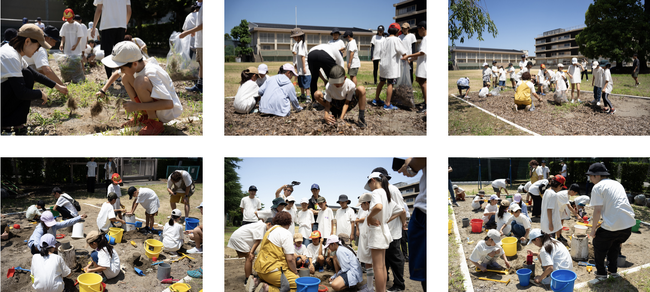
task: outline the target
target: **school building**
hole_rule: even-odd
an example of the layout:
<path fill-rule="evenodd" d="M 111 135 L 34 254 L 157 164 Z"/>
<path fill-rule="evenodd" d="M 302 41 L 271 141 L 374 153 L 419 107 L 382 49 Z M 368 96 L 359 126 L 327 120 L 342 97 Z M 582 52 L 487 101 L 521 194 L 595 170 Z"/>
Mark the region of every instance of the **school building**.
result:
<path fill-rule="evenodd" d="M 31 0 L 27 6 L 24 1 L 2 1 L 1 18 L 1 30 L 3 33 L 6 29 L 11 28 L 19 29 L 22 25 L 22 18 L 27 16 L 29 23 L 35 23 L 38 16 L 41 17 L 42 21 L 45 25 L 52 25 L 58 28 L 62 26 L 63 22 L 61 19 L 63 12 L 67 7 L 65 5 L 62 1 L 36 0 Z"/>
<path fill-rule="evenodd" d="M 292 61 L 293 59 L 292 49 L 295 42 L 290 36 L 292 31 L 296 25 L 261 23 L 252 22 L 248 24 L 251 35 L 251 46 L 254 50 L 255 62 Z M 305 39 L 309 50 L 315 46 L 322 44 L 327 44 L 332 38 L 330 34 L 336 27 L 342 35 L 346 31 L 352 31 L 354 40 L 355 39 L 359 48 L 359 56 L 361 61 L 366 61 L 370 60 L 370 45 L 371 38 L 374 34 L 372 30 L 353 27 L 314 26 L 306 25 L 298 25 L 305 34 Z M 347 40 L 343 41 L 347 44 Z"/>
<path fill-rule="evenodd" d="M 419 182 L 409 183 L 409 184 L 401 182 L 400 183 L 396 183 L 395 185 L 400 191 L 403 197 L 405 203 L 407 204 L 409 211 L 410 214 L 413 214 L 414 207 L 413 206 L 416 198 L 420 191 L 419 188 Z"/>
<path fill-rule="evenodd" d="M 451 70 L 476 69 L 481 69 L 484 62 L 487 63 L 491 66 L 493 61 L 497 61 L 497 65 L 506 67 L 510 62 L 517 68 L 522 55 L 527 55 L 526 51 L 510 49 L 487 48 L 471 47 L 465 47 L 453 46 L 450 52 Z M 529 62 L 531 58 L 527 58 Z"/>
<path fill-rule="evenodd" d="M 560 63 L 566 66 L 571 65 L 571 58 L 577 58 L 580 60 L 585 57 L 579 52 L 575 38 L 585 27 L 585 25 L 581 25 L 568 28 L 562 28 L 544 32 L 535 38 L 535 53 L 537 58 L 537 62 L 546 64 L 548 66 L 555 66 Z"/>
<path fill-rule="evenodd" d="M 417 39 L 419 40 L 422 38 L 417 35 L 417 23 L 421 21 L 426 21 L 426 0 L 407 0 L 392 5 L 395 7 L 395 15 L 393 18 L 395 22 L 401 25 L 406 22 L 410 25 L 409 33 L 414 33 Z"/>

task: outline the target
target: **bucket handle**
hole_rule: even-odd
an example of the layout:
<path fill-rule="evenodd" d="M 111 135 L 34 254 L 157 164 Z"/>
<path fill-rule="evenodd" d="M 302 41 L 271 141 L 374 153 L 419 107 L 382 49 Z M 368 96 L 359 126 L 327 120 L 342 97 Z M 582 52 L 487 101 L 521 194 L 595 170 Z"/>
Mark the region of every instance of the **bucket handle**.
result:
<path fill-rule="evenodd" d="M 563 290 L 565 289 L 568 284 L 569 286 L 569 282 L 565 282 L 563 286 L 561 288 L 555 287 L 554 291 L 555 290 Z M 556 283 L 560 281 L 555 281 Z"/>
<path fill-rule="evenodd" d="M 100 290 L 96 290 L 90 286 L 85 286 L 90 290 L 91 290 L 95 292 L 103 292 L 104 290 L 103 284 L 102 286 L 100 281 Z"/>

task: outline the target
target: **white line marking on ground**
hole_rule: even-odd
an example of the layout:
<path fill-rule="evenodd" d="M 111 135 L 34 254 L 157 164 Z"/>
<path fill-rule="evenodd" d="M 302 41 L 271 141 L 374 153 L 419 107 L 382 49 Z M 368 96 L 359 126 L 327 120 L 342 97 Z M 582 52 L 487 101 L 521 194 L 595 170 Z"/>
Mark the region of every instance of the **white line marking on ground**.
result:
<path fill-rule="evenodd" d="M 502 121 L 519 129 L 532 135 L 537 136 L 541 136 L 541 135 L 531 131 L 505 119 L 494 114 L 465 100 L 453 94 L 450 95 L 452 96 L 484 112 Z"/>
<path fill-rule="evenodd" d="M 455 212 L 452 212 L 453 220 L 453 225 L 454 233 L 456 237 L 456 241 L 459 245 L 458 250 L 459 254 L 462 258 L 460 266 L 464 279 L 464 286 L 467 292 L 474 292 L 470 274 L 469 273 L 469 269 L 466 261 L 465 260 L 465 256 L 463 248 L 463 243 L 460 237 L 456 221 Z"/>
<path fill-rule="evenodd" d="M 650 263 L 639 266 L 626 270 L 619 272 L 619 274 L 623 275 L 631 273 L 637 272 L 644 268 L 650 267 Z M 574 286 L 574 290 L 577 289 L 583 288 L 589 285 L 590 284 L 597 284 L 597 281 L 595 279 L 577 284 Z"/>

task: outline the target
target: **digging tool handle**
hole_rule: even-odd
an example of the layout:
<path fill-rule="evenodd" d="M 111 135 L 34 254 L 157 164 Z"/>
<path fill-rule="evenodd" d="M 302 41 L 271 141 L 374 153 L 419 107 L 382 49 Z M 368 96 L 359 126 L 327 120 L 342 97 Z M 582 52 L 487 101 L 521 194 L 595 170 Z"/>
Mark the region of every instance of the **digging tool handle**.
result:
<path fill-rule="evenodd" d="M 510 282 L 510 279 L 506 281 L 502 280 L 491 279 L 483 277 L 478 278 L 481 280 L 485 280 L 499 282 L 507 284 Z"/>

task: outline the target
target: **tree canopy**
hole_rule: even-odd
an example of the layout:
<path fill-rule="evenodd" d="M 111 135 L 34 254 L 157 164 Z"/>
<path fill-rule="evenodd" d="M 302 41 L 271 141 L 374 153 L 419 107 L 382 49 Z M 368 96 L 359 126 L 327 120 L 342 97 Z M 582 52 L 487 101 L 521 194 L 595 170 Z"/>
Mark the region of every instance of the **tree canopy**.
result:
<path fill-rule="evenodd" d="M 589 58 L 606 58 L 616 61 L 619 67 L 621 62 L 631 60 L 633 54 L 637 53 L 643 68 L 645 68 L 645 57 L 650 51 L 650 45 L 647 41 L 650 33 L 650 19 L 648 11 L 644 11 L 644 5 L 641 0 L 599 0 L 590 5 L 585 15 L 585 29 L 575 37 L 580 53 Z"/>
<path fill-rule="evenodd" d="M 239 212 L 239 209 L 241 198 L 248 195 L 242 191 L 242 187 L 239 181 L 240 178 L 236 171 L 239 167 L 238 163 L 244 160 L 238 158 L 226 157 L 224 160 L 225 169 L 224 174 L 224 210 L 226 215 L 231 211 L 235 211 Z"/>
<path fill-rule="evenodd" d="M 448 28 L 449 38 L 454 46 L 456 41 L 459 40 L 461 44 L 466 40 L 471 39 L 476 33 L 476 38 L 481 41 L 483 40 L 483 32 L 486 31 L 494 37 L 499 33 L 496 26 L 491 19 L 489 14 L 485 8 L 480 5 L 480 0 L 449 0 L 449 15 Z"/>
<path fill-rule="evenodd" d="M 239 42 L 238 46 L 234 49 L 237 55 L 249 55 L 253 54 L 253 49 L 249 46 L 251 42 L 251 34 L 249 29 L 247 20 L 243 19 L 238 26 L 231 29 L 230 37 L 231 36 L 233 40 L 238 40 Z"/>

